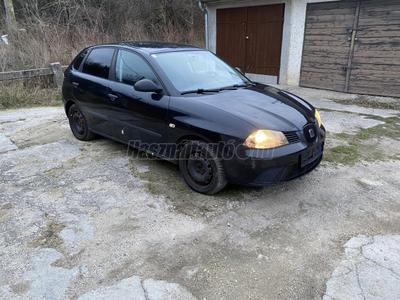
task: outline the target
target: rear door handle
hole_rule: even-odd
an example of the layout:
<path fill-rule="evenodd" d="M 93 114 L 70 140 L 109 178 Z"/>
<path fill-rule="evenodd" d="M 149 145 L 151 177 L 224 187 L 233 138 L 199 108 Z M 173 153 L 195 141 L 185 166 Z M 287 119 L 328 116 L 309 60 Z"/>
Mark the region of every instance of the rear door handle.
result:
<path fill-rule="evenodd" d="M 74 88 L 78 88 L 79 84 L 80 83 L 74 82 L 72 82 L 72 84 Z"/>
<path fill-rule="evenodd" d="M 116 95 L 110 93 L 109 95 L 108 93 L 108 97 L 109 97 L 111 101 L 114 101 L 118 99 L 119 97 Z"/>

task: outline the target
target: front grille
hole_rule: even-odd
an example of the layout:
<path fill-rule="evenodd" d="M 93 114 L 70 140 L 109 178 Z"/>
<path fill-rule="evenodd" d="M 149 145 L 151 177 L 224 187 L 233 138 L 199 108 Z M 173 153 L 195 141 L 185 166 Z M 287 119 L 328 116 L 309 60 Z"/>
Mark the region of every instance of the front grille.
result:
<path fill-rule="evenodd" d="M 287 170 L 287 167 L 274 167 L 268 169 L 264 171 L 258 176 L 249 184 L 254 185 L 258 185 L 262 186 L 267 185 L 272 185 L 280 183 Z"/>
<path fill-rule="evenodd" d="M 300 142 L 300 140 L 298 134 L 295 132 L 287 132 L 289 133 L 284 133 L 284 134 L 287 139 L 290 145 L 291 144 Z"/>

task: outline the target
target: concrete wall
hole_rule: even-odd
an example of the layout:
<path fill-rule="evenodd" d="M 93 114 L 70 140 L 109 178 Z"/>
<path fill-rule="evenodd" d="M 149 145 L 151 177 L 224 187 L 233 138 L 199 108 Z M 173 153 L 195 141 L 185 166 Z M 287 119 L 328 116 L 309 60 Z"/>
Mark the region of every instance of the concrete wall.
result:
<path fill-rule="evenodd" d="M 64 72 L 68 66 L 63 66 L 58 62 L 54 63 L 51 63 L 49 67 L 47 68 L 36 69 L 28 70 L 16 71 L 6 72 L 0 73 L 0 82 L 3 81 L 26 79 L 41 76 L 47 76 L 52 75 L 53 81 L 55 87 L 61 87 L 63 82 Z"/>
<path fill-rule="evenodd" d="M 209 49 L 214 52 L 216 52 L 216 9 L 250 6 L 255 6 L 284 3 L 285 7 L 282 44 L 281 63 L 279 79 L 278 83 L 299 86 L 302 53 L 304 37 L 306 11 L 307 3 L 318 2 L 328 2 L 333 0 L 264 0 L 242 1 L 228 1 L 224 2 L 223 0 L 218 2 L 206 2 L 208 12 L 209 16 L 208 20 L 209 36 Z"/>

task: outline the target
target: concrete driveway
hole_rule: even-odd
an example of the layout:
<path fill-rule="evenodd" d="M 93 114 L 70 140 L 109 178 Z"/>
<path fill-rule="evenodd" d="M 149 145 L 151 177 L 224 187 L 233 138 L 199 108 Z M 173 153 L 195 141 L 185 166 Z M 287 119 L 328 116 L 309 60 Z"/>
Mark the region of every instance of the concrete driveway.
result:
<path fill-rule="evenodd" d="M 231 185 L 215 196 L 205 196 L 192 192 L 184 183 L 177 168 L 168 162 L 150 159 L 115 142 L 100 138 L 86 143 L 76 140 L 70 132 L 67 120 L 61 107 L 0 111 L 0 299 L 198 299 L 400 299 L 400 151 L 400 141 L 395 130 L 400 131 L 399 111 L 374 109 L 344 105 L 301 89 L 298 93 L 318 107 L 329 135 L 327 142 L 327 161 L 306 177 L 281 186 L 261 188 L 242 187 Z M 337 153 L 342 149 L 357 149 L 358 156 L 350 160 L 351 153 Z M 379 129 L 388 134 L 379 137 Z"/>

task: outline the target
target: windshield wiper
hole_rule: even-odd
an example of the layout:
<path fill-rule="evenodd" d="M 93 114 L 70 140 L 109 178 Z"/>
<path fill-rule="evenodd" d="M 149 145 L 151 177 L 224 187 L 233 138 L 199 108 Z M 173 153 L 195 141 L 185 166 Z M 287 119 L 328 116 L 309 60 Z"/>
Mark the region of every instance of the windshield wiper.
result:
<path fill-rule="evenodd" d="M 193 93 L 201 94 L 209 92 L 214 92 L 218 93 L 221 89 L 205 89 L 199 88 L 201 89 L 194 90 L 190 90 L 182 92 L 181 95 L 183 95 Z"/>
<path fill-rule="evenodd" d="M 223 87 L 219 89 L 220 91 L 225 90 L 237 90 L 237 86 L 235 85 L 231 86 Z"/>
<path fill-rule="evenodd" d="M 247 84 L 243 83 L 244 84 L 235 84 L 231 86 L 224 87 L 216 89 L 205 89 L 199 88 L 201 89 L 193 90 L 184 91 L 180 94 L 183 95 L 193 93 L 201 94 L 209 92 L 213 92 L 217 93 L 224 90 L 237 90 L 237 88 L 242 87 L 247 87 L 250 85 L 255 85 L 252 83 Z"/>

